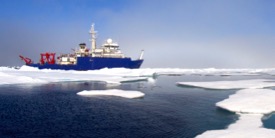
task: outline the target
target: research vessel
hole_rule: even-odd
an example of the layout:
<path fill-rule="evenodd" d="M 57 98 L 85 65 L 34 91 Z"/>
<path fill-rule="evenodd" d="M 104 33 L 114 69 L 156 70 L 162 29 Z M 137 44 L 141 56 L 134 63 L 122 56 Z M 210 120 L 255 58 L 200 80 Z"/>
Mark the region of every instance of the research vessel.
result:
<path fill-rule="evenodd" d="M 143 62 L 143 50 L 142 50 L 139 58 L 133 61 L 130 57 L 126 57 L 119 48 L 119 45 L 109 38 L 105 42 L 100 48 L 97 48 L 96 43 L 96 32 L 94 28 L 94 24 L 92 24 L 90 29 L 91 39 L 90 38 L 91 44 L 91 49 L 87 48 L 86 43 L 80 43 L 78 49 L 74 49 L 72 54 L 61 54 L 55 59 L 56 53 L 40 53 L 40 63 L 34 63 L 30 58 L 24 57 L 20 55 L 19 57 L 24 61 L 27 66 L 36 67 L 40 69 L 47 69 L 70 70 L 95 70 L 105 68 L 124 68 L 135 69 L 140 67 Z"/>

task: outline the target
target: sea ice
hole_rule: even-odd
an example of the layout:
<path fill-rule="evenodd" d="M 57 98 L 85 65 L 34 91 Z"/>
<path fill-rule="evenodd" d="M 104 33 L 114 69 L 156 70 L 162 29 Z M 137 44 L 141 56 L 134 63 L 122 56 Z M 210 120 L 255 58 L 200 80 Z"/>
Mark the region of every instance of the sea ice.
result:
<path fill-rule="evenodd" d="M 237 138 L 235 137 L 242 138 L 275 138 L 275 130 L 263 128 L 261 120 L 265 113 L 266 115 L 275 111 L 275 99 L 274 101 L 275 94 L 275 90 L 265 89 L 244 89 L 236 92 L 236 94 L 229 96 L 229 98 L 217 103 L 216 102 L 216 106 L 234 112 L 238 113 L 240 116 L 239 120 L 235 123 L 231 125 L 225 130 L 213 130 L 207 131 L 202 134 L 197 136 L 197 138 Z"/>
<path fill-rule="evenodd" d="M 28 77 L 29 76 L 24 76 L 23 74 L 23 76 L 16 74 L 18 75 L 14 75 L 6 73 L 0 72 L 0 85 L 3 84 L 15 84 L 30 83 L 46 83 L 47 81 L 41 79 Z"/>
<path fill-rule="evenodd" d="M 196 138 L 274 138 L 275 136 L 275 130 L 263 128 L 261 118 L 264 116 L 261 114 L 241 114 L 238 121 L 236 123 L 229 125 L 229 127 L 227 129 L 223 130 L 211 130 L 207 131 L 202 134 L 197 136 Z"/>
<path fill-rule="evenodd" d="M 212 89 L 243 89 L 236 92 L 236 94 L 229 96 L 229 98 L 217 103 L 216 102 L 216 106 L 230 111 L 235 112 L 240 114 L 240 118 L 236 123 L 231 125 L 225 130 L 214 130 L 208 131 L 196 137 L 201 138 L 237 138 L 235 137 L 242 138 L 257 138 L 262 137 L 267 138 L 271 138 L 275 137 L 275 130 L 270 129 L 262 128 L 262 124 L 261 119 L 265 114 L 271 113 L 275 111 L 275 99 L 274 101 L 275 94 L 275 90 L 267 89 L 259 89 L 262 88 L 275 86 L 275 82 L 271 80 L 259 79 L 255 80 L 248 80 L 226 81 L 199 82 L 178 82 L 179 85 L 191 86 Z"/>
<path fill-rule="evenodd" d="M 213 76 L 243 76 L 258 75 L 259 71 L 254 69 L 217 69 L 213 68 L 197 69 L 189 69 L 171 68 L 157 68 L 155 69 L 146 69 L 149 70 L 154 70 L 155 74 L 162 75 L 196 75 Z M 269 69 L 271 70 L 275 70 L 275 69 Z M 263 71 L 262 69 L 261 71 Z"/>
<path fill-rule="evenodd" d="M 116 96 L 127 98 L 136 98 L 143 97 L 145 94 L 141 92 L 137 91 L 128 91 L 116 89 L 112 89 L 108 90 L 91 90 L 89 91 L 85 90 L 77 93 L 78 95 L 85 96 L 92 96 L 101 95 Z"/>
<path fill-rule="evenodd" d="M 235 123 L 229 126 L 227 129 L 223 130 L 211 130 L 207 131 L 202 134 L 197 136 L 196 138 L 274 138 L 275 134 L 275 130 L 263 128 L 261 119 L 263 115 L 259 114 L 241 114 L 239 120 Z"/>
<path fill-rule="evenodd" d="M 275 69 L 217 69 L 213 68 L 203 69 L 191 69 L 169 68 L 149 68 L 133 69 L 117 68 L 109 69 L 105 68 L 100 70 L 78 71 L 68 70 L 70 71 L 58 70 L 44 69 L 40 70 L 36 68 L 23 65 L 19 70 L 12 68 L 4 67 L 0 67 L 0 76 L 4 74 L 7 75 L 3 78 L 0 78 L 0 84 L 7 84 L 30 83 L 39 83 L 40 81 L 47 82 L 73 81 L 103 81 L 109 83 L 118 84 L 122 82 L 136 81 L 145 80 L 149 77 L 153 77 L 155 75 L 183 75 L 181 74 L 188 75 L 196 74 L 203 75 L 253 75 L 263 73 L 274 73 Z M 25 81 L 21 79 L 12 79 L 11 76 L 15 77 L 19 76 L 23 77 L 27 77 L 34 80 L 32 81 Z M 10 77 L 6 76 L 10 74 Z M 6 80 L 2 82 L 1 80 Z"/>
<path fill-rule="evenodd" d="M 15 67 L 2 67 L 4 66 L 0 67 L 0 71 L 5 71 L 16 70 Z"/>
<path fill-rule="evenodd" d="M 75 81 L 101 81 L 109 83 L 114 83 L 119 84 L 124 82 L 143 81 L 147 81 L 147 77 L 132 76 L 134 75 L 132 74 L 127 74 L 120 73 L 122 74 L 115 73 L 111 76 L 112 69 L 105 70 L 106 74 L 103 73 L 103 71 L 96 70 L 90 71 L 74 71 L 54 70 L 46 69 L 40 70 L 36 68 L 26 66 L 22 66 L 20 70 L 11 69 L 4 67 L 0 71 L 0 85 L 3 84 L 12 84 L 33 83 L 41 83 L 54 82 Z M 124 69 L 122 69 L 113 69 L 118 70 L 113 72 L 119 72 L 119 70 L 123 73 Z M 125 69 L 125 70 L 130 71 L 130 69 Z"/>
<path fill-rule="evenodd" d="M 189 86 L 204 88 L 211 89 L 238 89 L 255 88 L 263 88 L 275 86 L 275 82 L 271 80 L 260 79 L 257 79 L 253 80 L 244 80 L 226 81 L 217 81 L 199 82 L 179 82 L 177 83 L 178 85 Z"/>
<path fill-rule="evenodd" d="M 230 95 L 229 98 L 217 103 L 216 102 L 216 106 L 233 112 L 246 113 L 266 114 L 268 114 L 275 111 L 275 99 L 274 101 L 275 94 L 275 90 L 265 89 L 244 89 L 236 92 L 236 94 Z"/>
<path fill-rule="evenodd" d="M 24 65 L 22 67 L 21 66 L 19 70 L 22 71 L 39 71 L 39 69 L 37 68 Z"/>

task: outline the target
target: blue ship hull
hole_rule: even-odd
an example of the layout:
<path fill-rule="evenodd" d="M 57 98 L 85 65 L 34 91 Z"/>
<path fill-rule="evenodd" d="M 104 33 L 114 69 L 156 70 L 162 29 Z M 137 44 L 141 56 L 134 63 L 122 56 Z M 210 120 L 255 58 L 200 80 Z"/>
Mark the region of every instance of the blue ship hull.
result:
<path fill-rule="evenodd" d="M 143 60 L 131 60 L 131 58 L 114 58 L 96 57 L 77 57 L 77 64 L 71 65 L 50 64 L 28 64 L 28 66 L 40 68 L 38 69 L 50 69 L 69 70 L 95 70 L 105 68 L 126 68 L 133 69 L 140 68 L 140 67 L 143 62 Z"/>

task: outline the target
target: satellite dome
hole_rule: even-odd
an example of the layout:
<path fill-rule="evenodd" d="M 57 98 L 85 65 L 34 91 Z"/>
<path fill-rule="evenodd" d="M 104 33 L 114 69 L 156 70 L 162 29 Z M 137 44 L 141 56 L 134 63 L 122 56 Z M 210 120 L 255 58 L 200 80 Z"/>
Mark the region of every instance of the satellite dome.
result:
<path fill-rule="evenodd" d="M 107 38 L 107 43 L 110 44 L 112 43 L 112 39 L 110 37 L 108 40 Z"/>

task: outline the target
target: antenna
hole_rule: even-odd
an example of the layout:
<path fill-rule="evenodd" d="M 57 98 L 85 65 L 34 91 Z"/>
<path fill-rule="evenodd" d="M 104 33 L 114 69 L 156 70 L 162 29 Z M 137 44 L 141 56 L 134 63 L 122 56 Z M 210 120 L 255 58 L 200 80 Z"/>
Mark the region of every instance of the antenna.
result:
<path fill-rule="evenodd" d="M 95 52 L 96 46 L 96 33 L 97 33 L 94 28 L 94 25 L 96 24 L 92 23 L 91 28 L 89 33 L 91 34 L 91 40 L 90 38 L 91 44 L 91 53 L 93 54 Z"/>
<path fill-rule="evenodd" d="M 144 51 L 145 50 L 142 50 L 140 55 L 139 60 L 142 60 L 143 59 Z"/>

